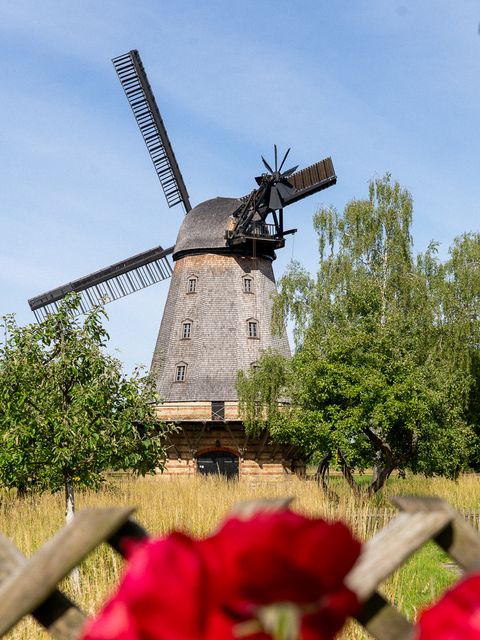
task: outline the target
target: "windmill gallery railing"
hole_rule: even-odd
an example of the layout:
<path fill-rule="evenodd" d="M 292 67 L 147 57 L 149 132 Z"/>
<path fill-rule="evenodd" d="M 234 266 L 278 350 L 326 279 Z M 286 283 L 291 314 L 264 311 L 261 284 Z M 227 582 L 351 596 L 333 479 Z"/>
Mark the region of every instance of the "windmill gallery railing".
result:
<path fill-rule="evenodd" d="M 79 638 L 87 616 L 57 588 L 58 583 L 94 549 L 104 540 L 121 554 L 121 540 L 125 537 L 146 538 L 147 532 L 132 519 L 133 508 L 86 510 L 79 513 L 72 522 L 57 533 L 32 558 L 26 559 L 11 542 L 0 536 L 0 637 L 8 632 L 25 616 L 30 614 L 57 640 L 75 640 Z M 356 619 L 376 638 L 383 640 L 405 640 L 413 635 L 413 625 L 377 590 L 380 584 L 426 543 L 433 539 L 465 572 L 479 567 L 480 557 L 480 535 L 461 515 L 441 499 L 424 497 L 400 497 L 392 500 L 400 512 L 365 545 L 359 560 L 346 578 L 346 585 L 356 593 L 363 607 Z M 256 502 L 241 505 L 242 510 L 255 508 Z"/>

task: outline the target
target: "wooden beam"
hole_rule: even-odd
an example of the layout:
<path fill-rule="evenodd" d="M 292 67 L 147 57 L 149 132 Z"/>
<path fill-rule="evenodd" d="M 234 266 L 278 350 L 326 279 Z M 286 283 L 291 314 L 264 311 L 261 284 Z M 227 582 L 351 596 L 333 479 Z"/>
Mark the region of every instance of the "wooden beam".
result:
<path fill-rule="evenodd" d="M 401 513 L 364 546 L 360 558 L 345 580 L 346 585 L 356 593 L 363 606 L 357 619 L 372 635 L 380 640 L 406 640 L 413 637 L 413 625 L 377 591 L 377 587 L 423 545 L 449 527 L 452 517 L 451 512 L 444 510 L 425 512 L 419 512 L 413 509 L 409 512 Z"/>
<path fill-rule="evenodd" d="M 238 450 L 240 451 L 242 458 L 243 458 L 247 450 L 247 446 L 249 441 L 249 436 L 247 433 L 243 444 L 243 445 L 241 449 Z"/>
<path fill-rule="evenodd" d="M 263 438 L 258 449 L 257 450 L 255 458 L 256 461 L 259 461 L 261 454 L 265 448 L 267 439 L 269 434 L 268 429 L 265 429 L 265 433 Z"/>
<path fill-rule="evenodd" d="M 429 513 L 401 513 L 375 536 L 364 545 L 361 556 L 346 579 L 347 586 L 355 592 L 360 600 L 364 602 L 374 594 L 378 585 L 400 566 L 416 551 L 434 536 L 444 529 L 451 522 L 451 513 L 438 511 Z"/>
<path fill-rule="evenodd" d="M 54 638 L 58 640 L 77 640 L 86 620 L 85 614 L 66 596 L 58 589 L 54 589 L 41 605 L 30 613 L 50 634 Z M 28 562 L 25 556 L 7 539 L 0 535 L 0 584 L 12 577 Z"/>
<path fill-rule="evenodd" d="M 167 435 L 167 441 L 172 448 L 175 449 L 175 450 L 177 454 L 177 459 L 181 459 L 181 453 L 174 441 L 174 439 L 170 436 L 172 435 Z"/>
<path fill-rule="evenodd" d="M 56 590 L 56 585 L 94 549 L 101 542 L 109 538 L 128 520 L 134 509 L 128 508 L 88 509 L 78 513 L 70 524 L 63 528 L 42 547 L 34 556 L 23 563 L 14 574 L 10 575 L 0 586 L 0 636 L 4 634 L 27 614 L 37 609 Z M 76 619 L 78 615 L 75 610 L 68 609 L 65 614 Z"/>
<path fill-rule="evenodd" d="M 207 422 L 203 420 L 203 424 L 202 429 L 195 442 L 195 449 L 192 453 L 193 456 L 197 450 L 198 452 L 199 445 L 202 438 L 206 430 Z"/>
<path fill-rule="evenodd" d="M 182 425 L 181 428 L 184 435 L 187 441 L 188 446 L 189 446 L 191 457 L 192 458 L 194 457 L 195 449 L 193 444 L 191 440 L 190 439 L 186 425 Z"/>
<path fill-rule="evenodd" d="M 379 593 L 375 592 L 363 605 L 361 613 L 356 618 L 359 623 L 375 638 L 379 640 L 413 640 L 414 634 L 414 626 L 394 607 Z"/>
<path fill-rule="evenodd" d="M 234 435 L 232 430 L 228 422 L 229 421 L 225 421 L 225 426 L 230 436 L 234 446 L 234 448 L 240 452 L 240 447 L 238 442 Z"/>
<path fill-rule="evenodd" d="M 466 571 L 477 570 L 480 566 L 480 538 L 477 531 L 467 523 L 463 516 L 442 499 L 434 497 L 425 497 L 407 496 L 393 499 L 393 503 L 406 513 L 416 512 L 422 514 L 426 517 L 433 512 L 447 514 L 450 519 L 450 523 L 434 536 L 434 541 L 445 551 Z"/>

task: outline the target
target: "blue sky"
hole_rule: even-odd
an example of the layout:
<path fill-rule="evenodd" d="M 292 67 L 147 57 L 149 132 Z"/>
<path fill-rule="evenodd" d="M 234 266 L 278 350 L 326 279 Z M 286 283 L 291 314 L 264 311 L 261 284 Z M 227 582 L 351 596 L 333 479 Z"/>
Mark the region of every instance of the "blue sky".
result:
<path fill-rule="evenodd" d="M 30 297 L 153 246 L 172 246 L 183 215 L 179 207 L 169 210 L 149 158 L 110 61 L 115 56 L 137 47 L 140 52 L 194 205 L 210 197 L 243 195 L 254 187 L 253 178 L 261 170 L 260 153 L 270 159 L 274 142 L 284 149 L 291 145 L 291 163 L 305 166 L 331 154 L 339 184 L 285 210 L 288 224 L 300 229 L 280 253 L 274 267 L 279 277 L 293 256 L 315 271 L 317 251 L 311 216 L 322 203 L 342 209 L 349 199 L 365 197 L 369 180 L 388 171 L 412 192 L 415 201 L 414 232 L 416 250 L 423 250 L 431 239 L 439 240 L 443 257 L 456 234 L 478 229 L 479 210 L 480 2 L 471 0 L 381 0 L 236 1 L 191 1 L 115 0 L 65 2 L 49 0 L 0 0 L 0 217 L 0 315 L 14 311 L 20 324 L 34 321 L 26 301 Z M 165 282 L 109 305 L 111 345 L 128 368 L 140 363 L 149 365 L 168 287 Z"/>

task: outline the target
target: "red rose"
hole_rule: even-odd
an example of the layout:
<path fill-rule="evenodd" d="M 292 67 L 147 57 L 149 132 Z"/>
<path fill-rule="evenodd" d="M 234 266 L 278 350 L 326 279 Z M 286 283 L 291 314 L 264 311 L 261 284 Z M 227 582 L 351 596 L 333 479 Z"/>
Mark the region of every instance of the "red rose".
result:
<path fill-rule="evenodd" d="M 165 539 L 138 544 L 131 548 L 128 569 L 116 594 L 95 621 L 88 626 L 83 638 L 91 640 L 148 640 L 157 638 L 174 639 L 188 639 L 200 637 L 205 615 L 208 607 L 208 593 L 204 588 L 206 578 L 203 560 L 198 550 L 198 544 L 189 537 L 179 533 L 174 533 Z"/>
<path fill-rule="evenodd" d="M 354 539 L 346 526 L 341 523 L 329 523 L 319 519 L 311 519 L 287 510 L 270 513 L 262 512 L 247 521 L 235 518 L 227 520 L 218 532 L 201 543 L 210 565 L 210 571 L 218 576 L 216 583 L 222 588 L 219 597 L 231 603 L 236 600 L 267 604 L 273 602 L 286 602 L 305 603 L 317 600 L 324 594 L 334 592 L 342 586 L 344 578 L 355 562 L 360 552 L 360 544 Z"/>
<path fill-rule="evenodd" d="M 334 635 L 358 606 L 355 596 L 343 586 L 343 579 L 357 558 L 361 546 L 352 538 L 346 526 L 303 517 L 287 511 L 272 513 L 261 513 L 246 521 L 234 518 L 227 521 L 219 531 L 204 541 L 196 541 L 183 534 L 175 533 L 162 540 L 131 546 L 128 570 L 116 594 L 97 619 L 87 625 L 83 640 L 230 640 L 235 637 L 239 625 L 248 630 L 248 640 L 265 640 L 270 637 L 261 627 L 262 612 L 277 603 L 293 603 L 293 617 L 300 620 L 303 640 L 326 640 Z"/>
<path fill-rule="evenodd" d="M 316 613 L 304 616 L 302 623 L 302 640 L 328 640 L 334 637 L 339 630 L 343 627 L 347 617 L 355 614 L 359 609 L 359 604 L 356 595 L 345 587 L 343 587 L 334 593 L 323 598 Z"/>
<path fill-rule="evenodd" d="M 470 576 L 458 583 L 450 590 L 433 606 L 422 613 L 418 623 L 418 640 L 480 640 L 480 573 Z"/>

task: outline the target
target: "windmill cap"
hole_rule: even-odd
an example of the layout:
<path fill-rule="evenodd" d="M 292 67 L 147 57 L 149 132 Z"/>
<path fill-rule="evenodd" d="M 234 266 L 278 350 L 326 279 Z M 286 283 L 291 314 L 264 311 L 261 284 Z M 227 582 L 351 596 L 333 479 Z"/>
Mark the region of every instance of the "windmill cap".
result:
<path fill-rule="evenodd" d="M 177 259 L 188 253 L 197 253 L 212 250 L 216 252 L 230 252 L 225 240 L 225 232 L 232 224 L 233 220 L 231 216 L 242 203 L 241 199 L 218 197 L 201 203 L 189 211 L 183 221 L 178 234 L 173 254 L 173 260 Z"/>

